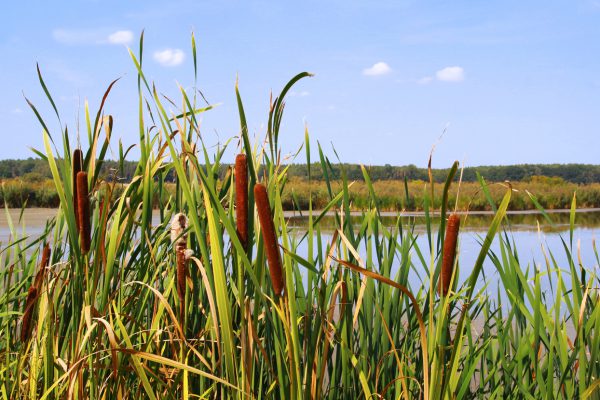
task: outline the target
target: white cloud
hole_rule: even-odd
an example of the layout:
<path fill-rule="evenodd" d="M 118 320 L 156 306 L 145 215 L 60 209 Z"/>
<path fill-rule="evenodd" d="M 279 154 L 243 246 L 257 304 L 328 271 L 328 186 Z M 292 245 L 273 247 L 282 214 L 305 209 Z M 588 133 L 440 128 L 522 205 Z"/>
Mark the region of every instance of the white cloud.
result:
<path fill-rule="evenodd" d="M 155 61 L 164 66 L 175 66 L 179 65 L 184 61 L 185 57 L 184 52 L 180 49 L 171 49 L 170 48 L 160 51 L 156 51 L 153 56 Z"/>
<path fill-rule="evenodd" d="M 450 82 L 460 82 L 464 80 L 464 68 L 457 66 L 450 66 L 452 67 L 447 67 L 440 70 L 436 72 L 436 77 L 439 81 Z"/>
<path fill-rule="evenodd" d="M 126 44 L 124 45 L 131 43 L 133 39 L 133 32 L 132 32 L 128 30 L 119 30 L 109 35 L 107 39 L 110 44 Z"/>
<path fill-rule="evenodd" d="M 387 74 L 391 72 L 392 70 L 388 64 L 384 62 L 377 62 L 372 66 L 363 70 L 363 75 L 370 76 L 379 76 Z"/>
<path fill-rule="evenodd" d="M 74 30 L 58 28 L 52 31 L 52 35 L 55 41 L 64 44 L 70 45 L 93 44 L 97 44 L 101 40 L 102 36 L 98 31 L 90 30 Z"/>
<path fill-rule="evenodd" d="M 23 110 L 17 107 L 18 108 L 14 108 L 11 112 L 13 114 L 19 114 L 23 113 Z"/>
<path fill-rule="evenodd" d="M 110 31 L 103 29 L 69 29 L 57 28 L 52 31 L 52 35 L 54 40 L 62 44 L 71 45 L 93 45 L 116 44 L 129 44 L 133 39 L 133 32 L 126 30 L 120 30 L 109 33 Z"/>
<path fill-rule="evenodd" d="M 423 85 L 431 83 L 434 79 L 432 76 L 427 76 L 417 80 L 418 85 L 419 84 L 421 84 Z"/>

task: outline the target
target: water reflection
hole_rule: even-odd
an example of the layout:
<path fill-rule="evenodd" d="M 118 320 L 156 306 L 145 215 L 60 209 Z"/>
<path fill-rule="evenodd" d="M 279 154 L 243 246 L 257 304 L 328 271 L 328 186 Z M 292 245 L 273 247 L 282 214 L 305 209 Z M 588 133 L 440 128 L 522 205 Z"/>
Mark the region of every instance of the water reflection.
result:
<path fill-rule="evenodd" d="M 512 212 L 508 214 L 508 220 L 512 231 L 538 232 L 538 227 L 543 233 L 566 232 L 570 227 L 570 213 L 566 211 L 549 211 L 546 217 L 540 213 L 528 211 L 524 212 Z M 426 217 L 421 213 L 409 213 L 402 215 L 382 213 L 382 220 L 385 225 L 391 227 L 397 224 L 399 218 L 403 226 L 415 226 L 416 233 L 422 233 L 426 231 Z M 466 218 L 461 218 L 461 229 L 476 232 L 486 232 L 493 218 L 493 213 L 463 213 Z M 600 227 L 600 210 L 581 210 L 576 213 L 575 229 L 585 228 L 590 229 Z M 306 227 L 308 220 L 306 215 L 288 213 L 288 220 L 289 227 L 300 228 Z M 338 225 L 333 215 L 326 215 L 320 222 L 321 230 L 332 232 Z M 351 220 L 353 225 L 358 226 L 363 222 L 363 216 L 353 213 Z M 433 226 L 439 224 L 439 215 L 431 218 Z"/>

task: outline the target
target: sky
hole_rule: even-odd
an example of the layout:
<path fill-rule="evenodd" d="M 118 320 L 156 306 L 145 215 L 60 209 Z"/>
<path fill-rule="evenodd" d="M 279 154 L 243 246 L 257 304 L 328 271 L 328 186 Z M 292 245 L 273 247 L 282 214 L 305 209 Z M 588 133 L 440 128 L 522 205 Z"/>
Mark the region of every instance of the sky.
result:
<path fill-rule="evenodd" d="M 317 140 L 330 158 L 352 163 L 426 166 L 432 148 L 434 167 L 448 167 L 456 159 L 466 166 L 535 163 L 600 163 L 600 0 L 540 1 L 308 1 L 298 2 L 252 1 L 83 1 L 36 1 L 4 3 L 0 35 L 0 112 L 1 134 L 0 159 L 34 157 L 31 148 L 43 149 L 42 129 L 24 97 L 32 101 L 48 123 L 51 134 L 58 136 L 61 128 L 37 79 L 36 62 L 59 110 L 63 127 L 67 125 L 73 142 L 81 131 L 81 145 L 87 145 L 82 108 L 86 99 L 94 116 L 105 90 L 113 79 L 120 78 L 108 97 L 105 112 L 114 116 L 112 152 L 117 155 L 119 138 L 125 146 L 137 143 L 137 73 L 127 49 L 138 52 L 140 33 L 144 31 L 144 71 L 161 93 L 179 102 L 178 84 L 192 91 L 194 83 L 191 37 L 193 31 L 197 42 L 198 88 L 215 108 L 202 115 L 202 136 L 211 147 L 240 134 L 235 92 L 236 78 L 244 101 L 250 133 L 255 138 L 264 139 L 271 90 L 276 95 L 291 77 L 304 70 L 316 75 L 300 81 L 289 95 L 280 135 L 282 154 L 293 154 L 301 147 L 307 126 L 315 161 Z"/>

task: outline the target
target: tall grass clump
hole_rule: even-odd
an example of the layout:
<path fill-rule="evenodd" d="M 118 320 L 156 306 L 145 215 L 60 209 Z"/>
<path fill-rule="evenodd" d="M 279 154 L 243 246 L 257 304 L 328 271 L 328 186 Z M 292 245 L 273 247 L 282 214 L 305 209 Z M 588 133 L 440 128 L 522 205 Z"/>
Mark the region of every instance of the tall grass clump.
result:
<path fill-rule="evenodd" d="M 362 169 L 367 201 L 359 223 L 350 216 L 352 184 L 343 170 L 338 185 L 328 178 L 334 167 L 319 143 L 312 143 L 306 130 L 303 145 L 308 169 L 305 229 L 292 228 L 284 213 L 283 196 L 289 183 L 279 144 L 284 112 L 286 94 L 310 73 L 297 74 L 269 104 L 266 130 L 251 138 L 239 86 L 235 87 L 240 125 L 238 136 L 214 148 L 207 137 L 200 129 L 199 117 L 213 107 L 201 103 L 196 89 L 179 88 L 179 101 L 169 102 L 143 72 L 142 35 L 139 54 L 129 51 L 138 77 L 139 158 L 133 179 L 124 182 L 100 172 L 108 154 L 118 154 L 122 164 L 129 150 L 112 142 L 111 82 L 96 112 L 84 107 L 81 153 L 71 148 L 67 127 L 58 118 L 60 129 L 51 131 L 42 112 L 29 103 L 42 127 L 43 150 L 34 150 L 47 162 L 59 200 L 56 215 L 48 221 L 41 235 L 29 236 L 7 212 L 10 240 L 0 248 L 0 397 L 8 399 L 114 399 L 140 398 L 159 399 L 233 398 L 325 399 L 598 398 L 600 367 L 600 312 L 596 266 L 581 263 L 574 237 L 576 198 L 571 202 L 570 233 L 559 249 L 544 249 L 545 259 L 530 263 L 517 253 L 506 215 L 513 191 L 509 185 L 489 187 L 480 177 L 480 189 L 496 214 L 483 235 L 475 264 L 461 263 L 457 216 L 447 216 L 458 164 L 452 166 L 444 186 L 428 181 L 418 195 L 425 214 L 425 245 L 418 245 L 415 224 L 398 218 L 391 225 L 381 217 L 381 203 L 366 167 Z M 324 178 L 324 199 L 316 211 L 311 187 L 315 167 Z M 37 76 L 56 117 L 60 114 L 40 71 Z M 228 150 L 239 156 L 232 171 L 220 176 L 221 165 L 233 163 Z M 493 277 L 482 274 L 484 261 L 496 268 Z M 196 45 L 192 35 L 193 73 L 196 80 Z M 397 195 L 405 200 L 412 198 L 407 185 Z M 491 190 L 503 190 L 500 202 L 491 198 Z M 566 253 L 566 263 L 559 263 L 557 253 Z M 541 209 L 538 199 L 530 195 L 529 202 Z M 323 225 L 329 212 L 335 221 Z M 175 175 L 173 188 L 165 179 Z M 549 225 L 554 221 L 540 210 Z M 316 153 L 319 163 L 310 167 Z M 490 278 L 499 284 L 491 290 Z"/>

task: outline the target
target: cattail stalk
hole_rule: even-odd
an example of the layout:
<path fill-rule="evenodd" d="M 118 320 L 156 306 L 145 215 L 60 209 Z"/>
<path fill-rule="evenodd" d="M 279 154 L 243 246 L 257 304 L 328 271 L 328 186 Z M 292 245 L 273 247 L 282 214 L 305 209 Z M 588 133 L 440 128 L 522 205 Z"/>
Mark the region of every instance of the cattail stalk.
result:
<path fill-rule="evenodd" d="M 90 248 L 91 236 L 90 204 L 89 200 L 88 183 L 87 173 L 82 171 L 77 174 L 77 191 L 78 213 L 78 217 L 80 228 L 80 246 L 83 254 L 87 254 Z"/>
<path fill-rule="evenodd" d="M 28 291 L 25 304 L 25 309 L 22 322 L 20 339 L 22 343 L 26 343 L 29 339 L 31 335 L 33 314 L 38 294 L 38 292 L 35 286 L 31 286 Z"/>
<path fill-rule="evenodd" d="M 455 262 L 457 240 L 460 224 L 460 218 L 457 214 L 453 214 L 448 217 L 444 242 L 442 265 L 440 273 L 439 286 L 439 294 L 442 296 L 446 296 L 449 290 Z"/>
<path fill-rule="evenodd" d="M 236 194 L 235 195 L 235 207 L 237 230 L 238 237 L 244 249 L 247 249 L 248 239 L 248 180 L 247 159 L 245 154 L 237 154 L 235 161 L 235 169 L 234 173 Z"/>
<path fill-rule="evenodd" d="M 46 274 L 46 270 L 49 264 L 51 251 L 49 246 L 46 242 L 42 252 L 42 256 L 39 269 L 37 273 L 34 281 L 34 285 L 38 292 L 40 292 L 42 287 L 43 281 Z"/>
<path fill-rule="evenodd" d="M 274 292 L 276 296 L 281 296 L 284 287 L 284 283 L 282 273 L 282 262 L 273 221 L 266 187 L 262 184 L 256 184 L 254 188 L 254 195 L 260 223 L 270 274 Z"/>
<path fill-rule="evenodd" d="M 41 293 L 43 281 L 50 259 L 50 246 L 46 243 L 43 249 L 39 269 L 35 277 L 33 285 L 29 288 L 25 304 L 20 337 L 22 343 L 27 342 L 31 336 L 32 328 L 33 315 L 39 294 Z"/>
<path fill-rule="evenodd" d="M 176 255 L 176 260 L 177 266 L 176 270 L 177 292 L 180 304 L 180 315 L 182 323 L 185 319 L 184 315 L 185 305 L 186 284 L 187 274 L 187 261 L 190 255 L 188 254 L 187 245 L 187 235 L 185 234 L 185 230 L 188 224 L 188 220 L 184 213 L 178 213 L 173 218 L 171 225 L 171 240 L 175 247 Z"/>
<path fill-rule="evenodd" d="M 82 151 L 80 149 L 76 149 L 73 153 L 72 162 L 72 186 L 73 200 L 73 204 L 76 220 L 76 225 L 78 234 L 80 232 L 80 228 L 78 208 L 78 201 L 77 197 L 78 193 L 77 188 L 77 174 L 82 171 L 83 157 Z"/>

